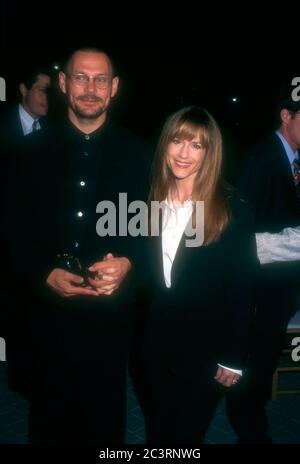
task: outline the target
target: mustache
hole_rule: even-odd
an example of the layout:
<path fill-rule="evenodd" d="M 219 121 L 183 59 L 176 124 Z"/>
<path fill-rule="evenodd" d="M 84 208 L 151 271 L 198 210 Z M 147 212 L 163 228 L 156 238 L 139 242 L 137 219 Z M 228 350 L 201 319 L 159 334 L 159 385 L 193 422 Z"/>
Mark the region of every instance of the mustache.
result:
<path fill-rule="evenodd" d="M 80 96 L 79 97 L 78 95 L 77 100 L 85 101 L 85 100 L 98 102 L 102 101 L 102 98 L 99 97 L 95 95 L 91 94 L 85 94 Z"/>

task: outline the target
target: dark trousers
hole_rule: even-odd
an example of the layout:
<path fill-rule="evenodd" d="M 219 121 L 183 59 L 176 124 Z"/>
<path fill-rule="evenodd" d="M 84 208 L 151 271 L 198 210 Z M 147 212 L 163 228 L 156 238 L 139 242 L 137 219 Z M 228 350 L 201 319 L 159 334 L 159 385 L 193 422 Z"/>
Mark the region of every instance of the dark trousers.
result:
<path fill-rule="evenodd" d="M 266 406 L 271 397 L 273 374 L 277 366 L 284 342 L 285 332 L 272 336 L 265 336 L 259 333 L 254 334 L 248 370 L 247 368 L 242 377 L 234 389 L 228 389 L 226 396 L 226 408 L 229 421 L 237 436 L 238 443 L 272 443 L 272 440 L 268 433 L 268 423 L 266 411 Z"/>
<path fill-rule="evenodd" d="M 141 404 L 145 419 L 146 433 L 146 442 L 152 444 L 203 443 L 206 434 L 214 415 L 219 400 L 222 394 L 222 389 L 214 379 L 217 368 L 199 368 L 198 373 L 188 378 L 177 375 L 155 357 L 152 364 L 144 362 L 135 378 L 134 382 L 138 398 Z"/>
<path fill-rule="evenodd" d="M 29 437 L 31 443 L 73 443 L 122 444 L 125 438 L 126 426 L 126 368 L 112 370 L 108 372 L 104 371 L 99 363 L 89 365 L 57 366 L 47 371 L 47 378 L 42 391 L 33 395 L 30 399 L 29 424 Z"/>

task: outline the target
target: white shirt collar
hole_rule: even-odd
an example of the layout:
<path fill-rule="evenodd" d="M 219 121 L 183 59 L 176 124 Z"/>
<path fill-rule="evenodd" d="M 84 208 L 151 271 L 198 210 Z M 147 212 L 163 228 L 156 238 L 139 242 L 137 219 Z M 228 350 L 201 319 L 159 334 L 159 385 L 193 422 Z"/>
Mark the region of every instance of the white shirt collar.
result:
<path fill-rule="evenodd" d="M 193 205 L 193 203 L 191 199 L 186 200 L 182 203 L 170 201 L 167 197 L 164 201 L 165 205 L 173 212 L 176 212 L 183 209 L 190 211 Z"/>
<path fill-rule="evenodd" d="M 19 113 L 22 127 L 24 136 L 32 132 L 32 125 L 35 119 L 29 114 L 21 104 L 19 104 Z M 38 122 L 38 129 L 40 129 L 40 126 Z"/>
<path fill-rule="evenodd" d="M 276 132 L 276 134 L 279 138 L 281 141 L 283 145 L 287 156 L 291 165 L 292 165 L 293 162 L 295 158 L 298 159 L 298 152 L 297 150 L 294 152 L 289 144 L 285 138 L 278 129 Z"/>

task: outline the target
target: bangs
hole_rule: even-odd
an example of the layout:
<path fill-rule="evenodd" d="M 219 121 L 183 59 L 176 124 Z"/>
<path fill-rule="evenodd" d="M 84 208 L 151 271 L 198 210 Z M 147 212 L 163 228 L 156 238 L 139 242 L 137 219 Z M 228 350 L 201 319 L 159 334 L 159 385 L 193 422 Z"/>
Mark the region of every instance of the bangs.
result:
<path fill-rule="evenodd" d="M 191 140 L 199 136 L 199 141 L 206 150 L 209 144 L 209 135 L 207 129 L 204 127 L 199 128 L 199 125 L 193 123 L 189 121 L 183 121 L 179 126 L 174 128 L 170 135 L 170 141 L 174 138 L 178 138 L 178 139 L 191 141 Z"/>

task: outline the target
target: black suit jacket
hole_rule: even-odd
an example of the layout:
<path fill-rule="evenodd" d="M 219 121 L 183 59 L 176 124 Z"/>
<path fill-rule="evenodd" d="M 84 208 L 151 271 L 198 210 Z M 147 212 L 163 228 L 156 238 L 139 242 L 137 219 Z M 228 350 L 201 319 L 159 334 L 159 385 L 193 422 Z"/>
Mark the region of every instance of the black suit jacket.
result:
<path fill-rule="evenodd" d="M 149 308 L 144 347 L 145 358 L 153 359 L 157 356 L 164 359 L 171 370 L 185 377 L 192 377 L 199 374 L 201 366 L 217 367 L 217 363 L 234 368 L 241 368 L 244 364 L 252 318 L 254 310 L 252 290 L 256 269 L 256 245 L 251 223 L 251 216 L 242 201 L 234 197 L 230 201 L 233 218 L 229 226 L 218 242 L 205 246 L 187 248 L 185 244 L 185 234 L 181 240 L 172 266 L 171 287 L 166 289 L 163 272 L 161 237 L 149 238 L 149 279 L 152 283 L 152 300 Z"/>
<path fill-rule="evenodd" d="M 281 141 L 276 134 L 272 133 L 252 150 L 246 160 L 240 177 L 239 186 L 240 192 L 253 208 L 255 232 L 277 232 L 286 227 L 291 227 L 300 224 L 300 204 L 297 198 L 290 164 Z M 284 263 L 283 264 L 267 265 L 261 266 L 257 302 L 257 330 L 269 335 L 279 333 L 285 330 L 288 320 L 297 309 L 297 291 L 295 271 L 299 272 L 300 265 Z"/>
<path fill-rule="evenodd" d="M 15 179 L 8 179 L 8 174 L 11 170 L 12 153 L 16 150 L 18 146 L 22 141 L 24 137 L 18 110 L 18 106 L 7 109 L 3 109 L 0 113 L 0 157 L 2 176 L 3 180 L 0 186 L 0 204 L 2 209 L 5 205 L 3 203 L 5 202 L 4 198 L 7 192 L 6 183 L 13 181 L 15 184 Z M 1 253 L 1 259 L 3 264 L 2 271 L 3 276 L 0 285 L 2 300 L 3 302 L 9 298 L 6 294 L 7 291 L 5 281 L 6 279 L 5 270 L 8 266 L 3 263 L 7 263 L 6 250 L 4 246 Z M 6 304 L 3 304 L 0 313 L 0 336 L 5 336 L 7 332 L 8 322 L 8 308 Z M 0 236 L 1 243 L 5 243 L 6 238 L 3 232 L 3 228 L 1 227 Z"/>
<path fill-rule="evenodd" d="M 275 232 L 279 231 L 285 227 L 291 227 L 300 224 L 300 204 L 297 198 L 290 164 L 281 141 L 274 132 L 252 150 L 246 159 L 239 182 L 239 189 L 243 196 L 249 201 L 253 208 L 254 220 L 255 232 Z"/>
<path fill-rule="evenodd" d="M 7 151 L 16 150 L 19 144 L 23 142 L 24 136 L 19 113 L 19 107 L 20 106 L 16 105 L 1 112 L 0 117 L 0 148 L 3 155 L 7 154 Z M 48 126 L 46 117 L 40 117 L 39 120 L 42 129 L 44 129 Z"/>

